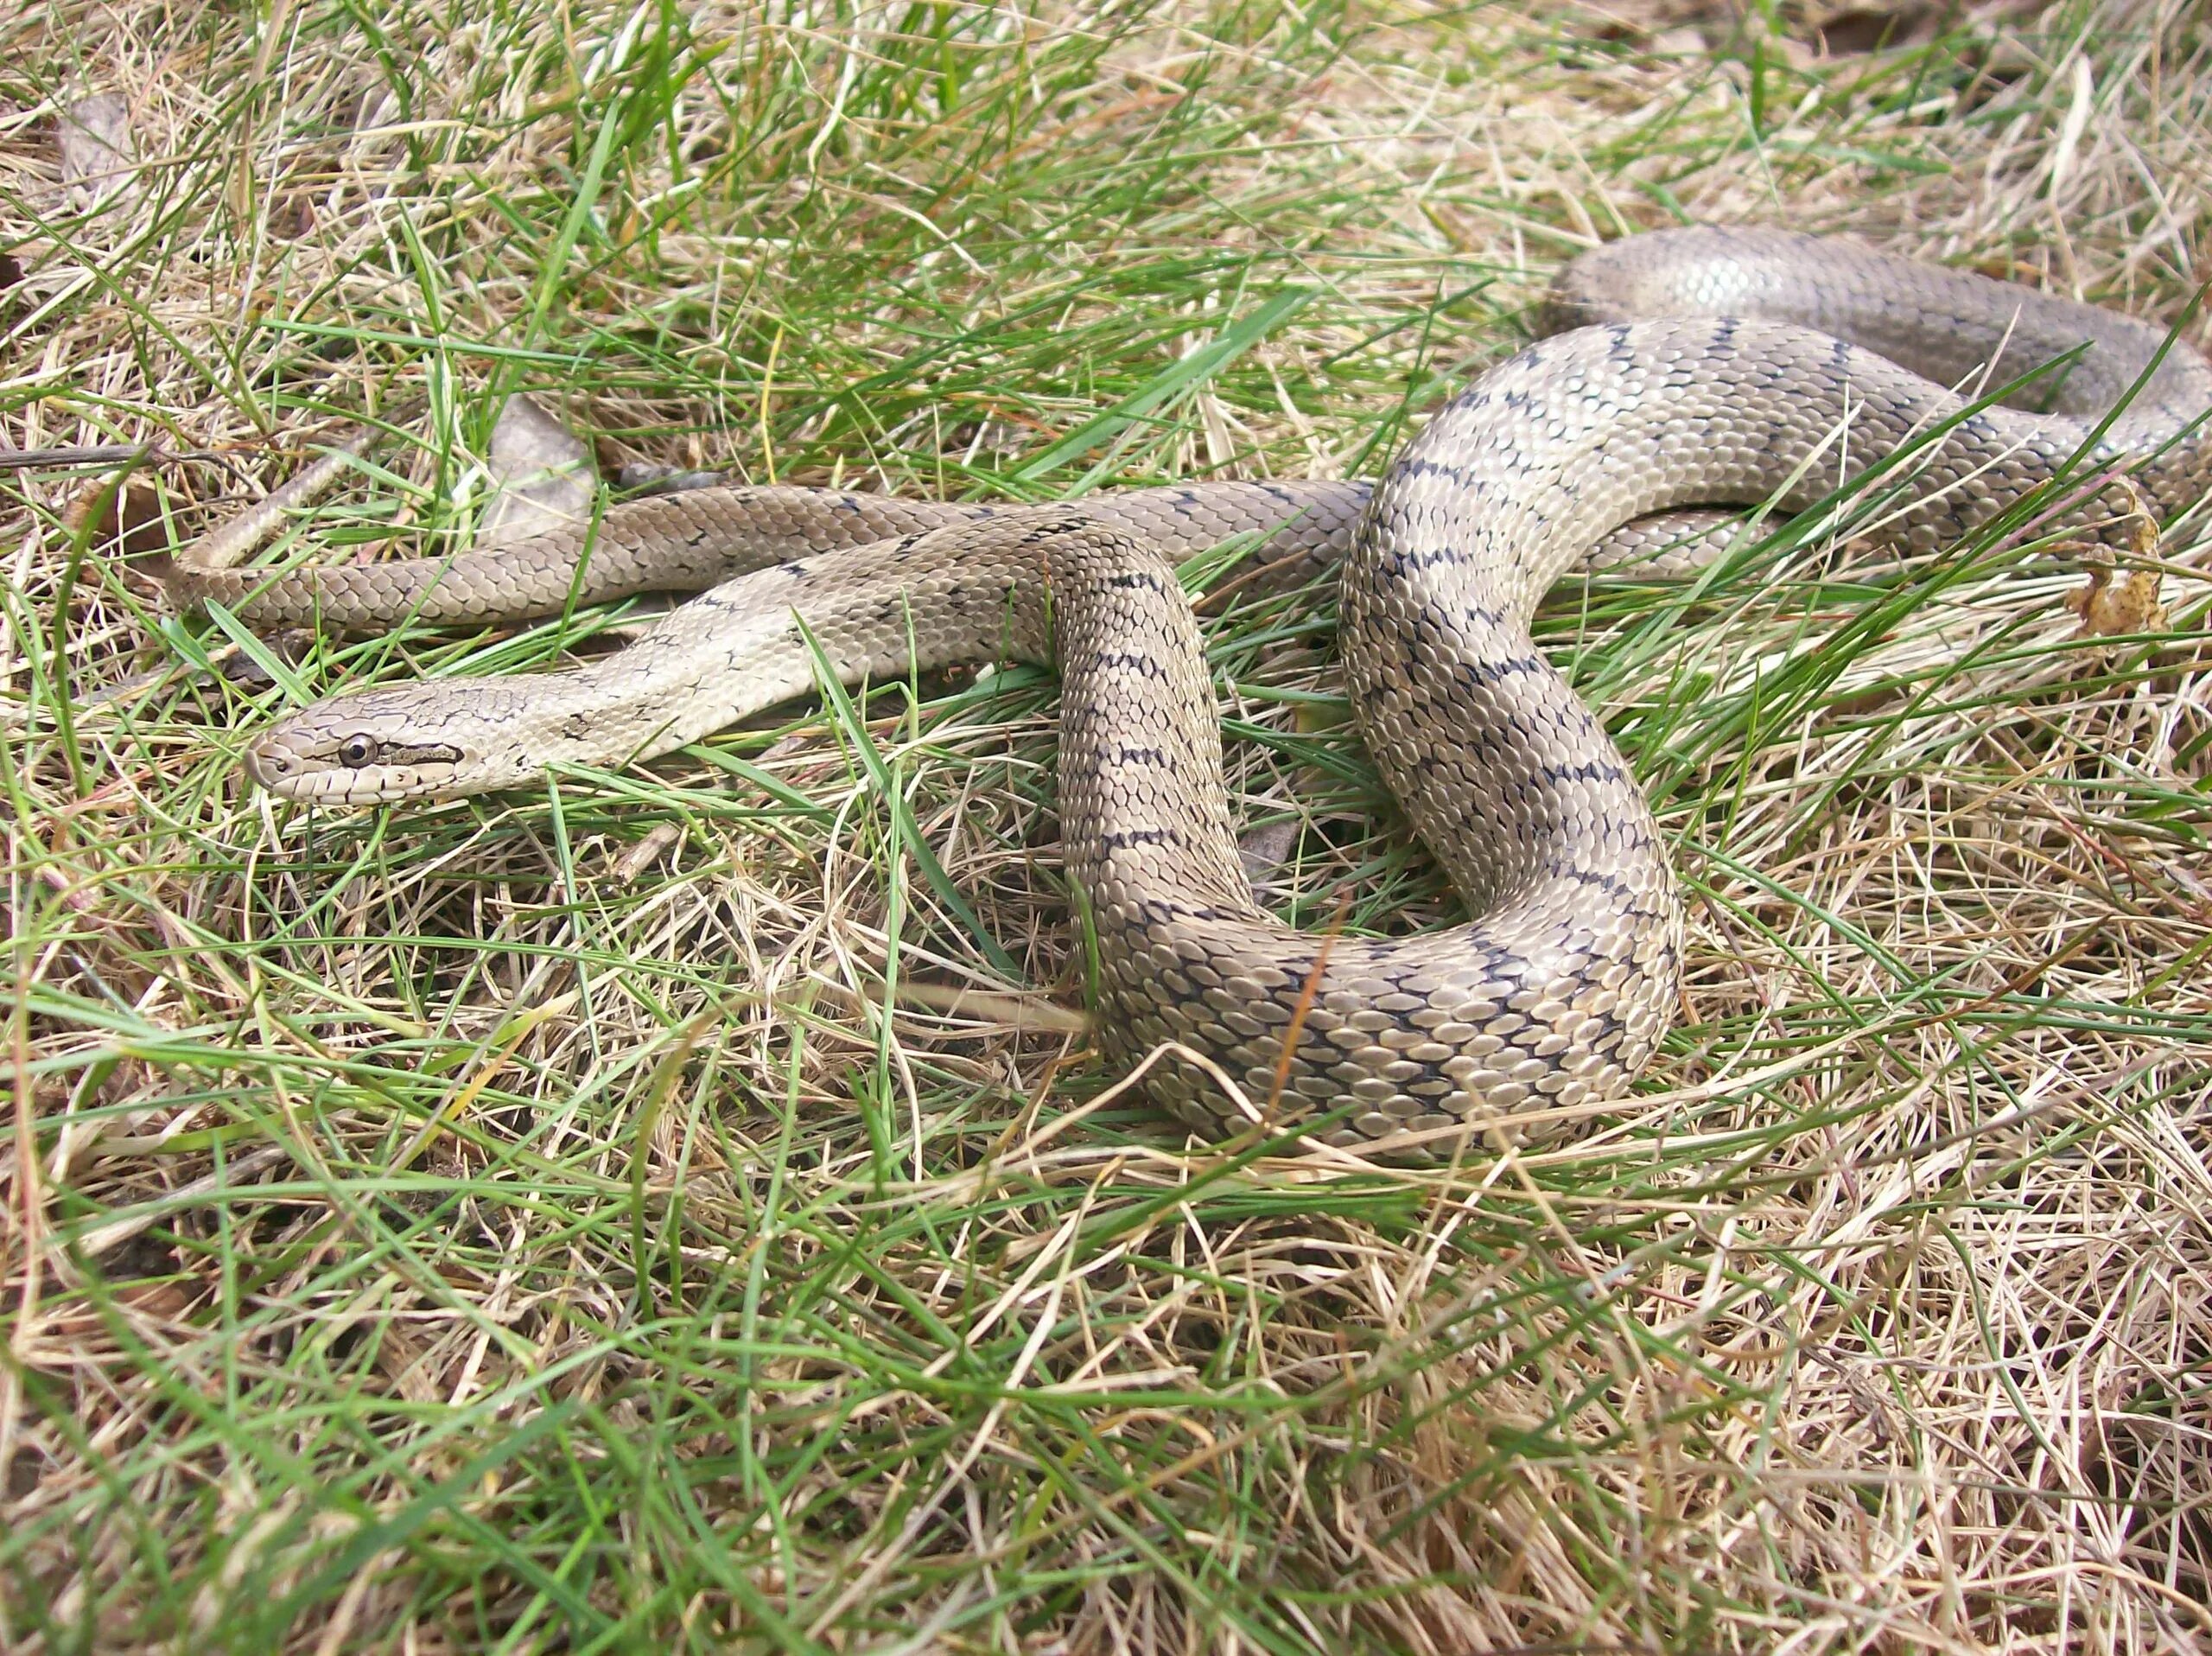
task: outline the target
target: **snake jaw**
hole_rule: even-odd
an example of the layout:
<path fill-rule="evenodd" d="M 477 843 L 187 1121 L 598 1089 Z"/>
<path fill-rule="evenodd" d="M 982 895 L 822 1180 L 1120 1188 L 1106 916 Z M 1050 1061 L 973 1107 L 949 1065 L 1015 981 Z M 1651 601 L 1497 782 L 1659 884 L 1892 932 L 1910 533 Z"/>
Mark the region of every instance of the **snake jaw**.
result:
<path fill-rule="evenodd" d="M 247 750 L 244 763 L 251 778 L 269 793 L 293 800 L 337 805 L 365 805 L 410 797 L 434 797 L 451 791 L 467 760 L 463 749 L 451 745 L 407 739 L 373 718 L 321 718 L 314 722 L 289 719 L 259 738 Z"/>

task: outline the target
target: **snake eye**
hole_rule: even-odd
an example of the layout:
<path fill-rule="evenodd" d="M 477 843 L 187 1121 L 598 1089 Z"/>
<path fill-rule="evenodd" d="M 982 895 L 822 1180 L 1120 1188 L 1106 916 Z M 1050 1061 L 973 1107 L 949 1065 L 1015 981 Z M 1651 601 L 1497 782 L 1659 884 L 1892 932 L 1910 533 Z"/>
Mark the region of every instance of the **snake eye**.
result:
<path fill-rule="evenodd" d="M 345 767 L 356 769 L 365 768 L 377 762 L 380 751 L 380 744 L 373 737 L 358 734 L 348 737 L 338 747 L 337 756 L 339 762 Z"/>

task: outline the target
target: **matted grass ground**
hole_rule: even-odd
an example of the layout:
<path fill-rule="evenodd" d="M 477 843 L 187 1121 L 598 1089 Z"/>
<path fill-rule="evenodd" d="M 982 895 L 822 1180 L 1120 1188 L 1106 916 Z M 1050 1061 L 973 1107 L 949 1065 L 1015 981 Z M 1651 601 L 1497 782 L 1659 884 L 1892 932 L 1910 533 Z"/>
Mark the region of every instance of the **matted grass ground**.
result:
<path fill-rule="evenodd" d="M 2212 1109 L 2207 529 L 2192 513 L 2143 559 L 2167 606 L 2136 634 L 2082 638 L 2069 551 L 2012 538 L 1906 567 L 1797 525 L 1707 585 L 1569 583 L 1544 631 L 1650 787 L 1692 896 L 1692 968 L 1680 1027 L 1630 1105 L 1568 1144 L 1408 1173 L 1269 1143 L 1192 1145 L 1089 1057 L 1053 818 L 1052 686 L 1027 671 L 881 688 L 849 719 L 805 708 L 625 774 L 571 774 L 474 804 L 310 818 L 241 786 L 238 746 L 292 701 L 344 685 L 545 664 L 622 617 L 321 644 L 265 689 L 203 670 L 231 630 L 170 615 L 92 507 L 104 470 L 54 457 L 0 474 L 0 785 L 9 905 L 0 1640 L 10 1650 L 2134 1651 L 2212 1648 Z M 1509 5 L 1427 14 L 1379 5 L 804 7 L 300 0 L 257 9 L 59 1 L 0 16 L 0 443 L 160 445 L 125 515 L 160 545 L 285 475 L 349 413 L 429 391 L 429 442 L 321 515 L 292 553 L 344 557 L 378 525 L 465 531 L 486 494 L 479 455 L 505 395 L 538 389 L 618 458 L 943 495 L 1050 495 L 1112 481 L 1372 472 L 1448 390 L 1511 347 L 1548 272 L 1592 239 L 1683 219 L 1783 220 L 2013 277 L 2172 322 L 2211 271 L 2212 29 L 2188 1 L 1944 10 L 1842 15 Z M 1418 925 L 1452 910 L 1339 717 L 1329 594 L 1319 591 L 1211 623 L 1236 783 L 1270 901 L 1311 924 Z M 99 91 L 121 97 L 137 182 L 90 213 L 61 179 L 57 111 Z"/>

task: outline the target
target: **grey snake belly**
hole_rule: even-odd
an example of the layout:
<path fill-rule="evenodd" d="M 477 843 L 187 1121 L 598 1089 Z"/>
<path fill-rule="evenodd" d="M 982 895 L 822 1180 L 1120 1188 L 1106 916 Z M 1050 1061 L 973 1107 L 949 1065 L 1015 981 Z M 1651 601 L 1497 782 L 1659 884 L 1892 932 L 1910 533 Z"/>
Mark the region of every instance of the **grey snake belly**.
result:
<path fill-rule="evenodd" d="M 1530 640 L 1534 608 L 1567 567 L 1675 536 L 1649 513 L 1767 501 L 1802 510 L 1871 462 L 1910 449 L 1893 532 L 1923 549 L 1964 537 L 2068 468 L 2131 468 L 2134 498 L 2164 515 L 2206 492 L 2212 367 L 2151 325 L 2000 283 L 1777 231 L 1696 229 L 1637 236 L 1580 257 L 1554 283 L 1550 314 L 1569 327 L 1489 371 L 1433 418 L 1377 483 L 1225 483 L 1104 494 L 1064 505 L 975 507 L 793 488 L 704 489 L 612 507 L 596 529 L 451 558 L 281 572 L 229 567 L 321 476 L 310 475 L 179 557 L 177 594 L 232 604 L 256 622 L 317 620 L 358 630 L 406 617 L 476 621 L 652 589 L 711 587 L 614 656 L 550 675 L 425 683 L 339 695 L 285 718 L 250 746 L 247 767 L 274 794 L 342 805 L 449 796 L 520 783 L 551 762 L 620 763 L 662 753 L 816 686 L 816 649 L 846 682 L 1009 657 L 1056 665 L 1062 678 L 1060 809 L 1066 861 L 1095 928 L 1099 1037 L 1116 1063 L 1145 1062 L 1148 1091 L 1209 1133 L 1303 1120 L 1340 1143 L 1536 1121 L 1618 1097 L 1656 1047 L 1675 997 L 1681 910 L 1647 801 L 1606 734 Z M 1256 905 L 1237 860 L 1211 683 L 1177 562 L 1241 535 L 1281 582 L 1341 562 L 1341 650 L 1354 715 L 1385 780 L 1467 905 L 1468 922 L 1402 939 L 1300 933 Z M 2076 350 L 2074 360 L 2024 388 L 2032 407 L 1969 406 L 1948 386 L 1982 373 L 1993 386 Z"/>

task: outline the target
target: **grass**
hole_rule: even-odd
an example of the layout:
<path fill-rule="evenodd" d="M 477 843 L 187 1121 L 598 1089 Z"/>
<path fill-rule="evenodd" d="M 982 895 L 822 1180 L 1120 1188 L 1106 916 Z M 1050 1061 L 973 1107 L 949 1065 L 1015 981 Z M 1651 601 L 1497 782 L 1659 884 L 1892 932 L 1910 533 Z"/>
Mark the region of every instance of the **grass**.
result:
<path fill-rule="evenodd" d="M 1570 583 L 1543 629 L 1651 787 L 1693 900 L 1683 1020 L 1631 1105 L 1558 1146 L 1417 1171 L 1353 1168 L 1292 1143 L 1189 1145 L 1090 1059 L 1052 816 L 1052 684 L 1027 671 L 879 687 L 648 766 L 434 809 L 305 818 L 241 787 L 238 746 L 295 698 L 374 679 L 527 670 L 604 641 L 627 608 L 498 631 L 320 641 L 264 688 L 203 670 L 236 646 L 224 620 L 169 617 L 95 500 L 105 472 L 50 462 L 0 472 L 0 785 L 9 898 L 0 1643 L 18 1650 L 2177 1650 L 2212 1645 L 2212 1295 L 2206 536 L 2202 512 L 2164 527 L 2162 626 L 2082 638 L 2067 549 L 2006 538 L 1907 565 L 1794 525 L 1704 583 Z M 1511 347 L 1555 263 L 1597 237 L 1679 220 L 1783 220 L 2012 276 L 2171 321 L 2211 271 L 2212 33 L 2182 0 L 1904 10 L 1891 45 L 1821 53 L 1801 11 L 1345 5 L 793 8 L 282 0 L 262 13 L 54 1 L 0 17 L 0 441 L 22 449 L 152 441 L 180 460 L 140 467 L 120 522 L 159 545 L 283 474 L 340 417 L 429 392 L 428 436 L 308 525 L 296 551 L 330 557 L 394 520 L 432 546 L 469 529 L 490 494 L 482 448 L 508 393 L 540 391 L 618 458 L 938 495 L 1030 496 L 1202 475 L 1371 474 L 1448 390 Z M 1422 925 L 1451 910 L 1342 721 L 1327 593 L 1306 593 L 1210 624 L 1240 813 L 1279 852 L 1262 889 L 1306 924 Z M 91 90 L 121 92 L 141 168 L 128 194 L 90 213 L 60 183 L 56 111 Z"/>

